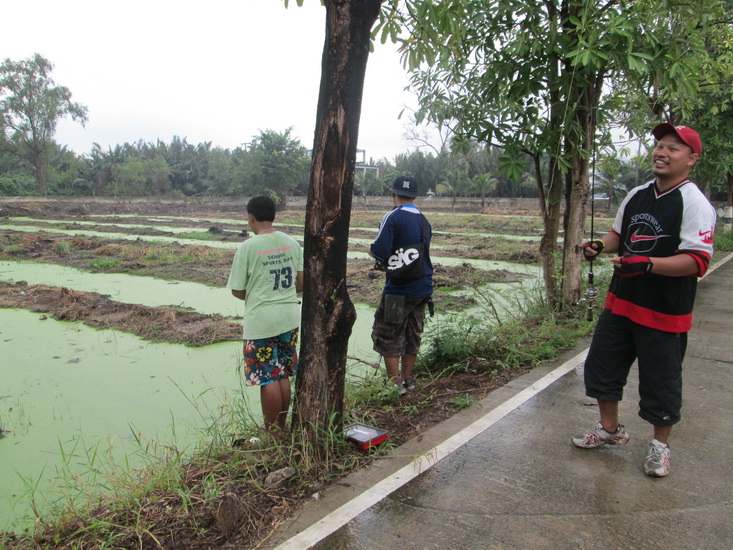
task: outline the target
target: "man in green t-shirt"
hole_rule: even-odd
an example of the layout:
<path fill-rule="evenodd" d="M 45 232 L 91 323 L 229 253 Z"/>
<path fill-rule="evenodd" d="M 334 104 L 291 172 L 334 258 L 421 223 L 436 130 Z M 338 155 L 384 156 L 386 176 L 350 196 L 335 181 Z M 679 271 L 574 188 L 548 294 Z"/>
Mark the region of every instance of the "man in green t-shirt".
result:
<path fill-rule="evenodd" d="M 244 326 L 244 373 L 246 386 L 260 385 L 262 410 L 266 429 L 277 436 L 284 435 L 291 394 L 289 377 L 295 374 L 298 364 L 297 346 L 300 321 L 300 308 L 297 294 L 303 290 L 303 256 L 301 247 L 294 239 L 272 227 L 276 210 L 275 202 L 268 197 L 259 196 L 251 199 L 247 205 L 248 220 L 253 236 L 241 243 L 235 255 L 227 286 L 235 297 L 245 301 Z"/>

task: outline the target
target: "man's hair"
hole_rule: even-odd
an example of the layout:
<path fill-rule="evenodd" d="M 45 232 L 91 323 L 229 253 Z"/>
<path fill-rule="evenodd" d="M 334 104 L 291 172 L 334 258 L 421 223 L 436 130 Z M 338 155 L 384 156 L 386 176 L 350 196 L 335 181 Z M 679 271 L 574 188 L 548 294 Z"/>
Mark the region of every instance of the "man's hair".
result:
<path fill-rule="evenodd" d="M 267 221 L 272 222 L 274 221 L 276 212 L 276 204 L 272 198 L 264 196 L 256 196 L 249 200 L 246 209 L 247 209 L 247 213 L 253 215 L 255 219 L 259 222 Z"/>

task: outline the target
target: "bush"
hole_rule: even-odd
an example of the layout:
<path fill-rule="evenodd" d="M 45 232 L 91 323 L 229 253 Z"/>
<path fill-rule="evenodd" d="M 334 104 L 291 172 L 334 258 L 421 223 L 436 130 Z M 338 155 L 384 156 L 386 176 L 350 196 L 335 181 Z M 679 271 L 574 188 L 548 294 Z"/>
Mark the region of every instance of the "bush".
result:
<path fill-rule="evenodd" d="M 733 251 L 733 230 L 725 230 L 723 231 L 716 232 L 715 239 L 715 251 Z"/>

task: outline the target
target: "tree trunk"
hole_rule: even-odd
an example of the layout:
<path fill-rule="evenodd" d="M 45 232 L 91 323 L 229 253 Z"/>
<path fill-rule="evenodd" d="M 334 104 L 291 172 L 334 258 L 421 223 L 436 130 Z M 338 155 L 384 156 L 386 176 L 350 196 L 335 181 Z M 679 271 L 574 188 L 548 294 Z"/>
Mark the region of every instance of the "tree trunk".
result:
<path fill-rule="evenodd" d="M 287 210 L 288 202 L 288 192 L 286 188 L 280 188 L 275 191 L 278 199 L 276 206 L 277 211 L 281 212 Z"/>
<path fill-rule="evenodd" d="M 47 177 L 45 159 L 42 154 L 36 154 L 34 160 L 34 165 L 38 191 L 40 196 L 46 196 L 47 181 Z"/>
<path fill-rule="evenodd" d="M 581 244 L 584 240 L 587 205 L 590 192 L 590 165 L 595 137 L 595 105 L 603 80 L 602 76 L 598 75 L 595 80 L 576 90 L 576 96 L 579 100 L 573 116 L 576 133 L 572 133 L 567 137 L 571 163 L 569 177 L 564 225 L 563 267 L 562 278 L 562 301 L 566 306 L 579 300 L 581 285 Z"/>
<path fill-rule="evenodd" d="M 560 223 L 560 214 L 562 191 L 562 175 L 556 159 L 551 157 L 549 164 L 548 188 L 546 193 L 540 177 L 537 188 L 542 188 L 541 199 L 541 209 L 544 230 L 540 244 L 540 252 L 541 256 L 546 299 L 549 308 L 555 310 L 559 301 L 559 286 L 557 276 L 556 257 L 557 245 Z M 539 158 L 535 164 L 535 173 L 540 174 Z"/>
<path fill-rule="evenodd" d="M 733 206 L 733 172 L 727 174 L 728 189 L 727 204 L 729 206 Z"/>
<path fill-rule="evenodd" d="M 556 91 L 551 91 L 551 108 L 549 124 L 546 131 L 551 135 L 557 136 L 558 142 L 556 155 L 549 155 L 548 164 L 548 180 L 546 189 L 542 180 L 541 161 L 540 156 L 534 155 L 535 175 L 539 197 L 544 230 L 540 245 L 545 293 L 548 307 L 552 310 L 556 310 L 560 301 L 560 286 L 558 282 L 556 260 L 557 243 L 559 231 L 562 193 L 562 175 L 557 155 L 561 153 L 561 144 L 562 104 Z"/>
<path fill-rule="evenodd" d="M 588 160 L 578 148 L 573 148 L 571 160 L 571 168 L 569 176 L 569 190 L 567 197 L 564 225 L 562 286 L 561 298 L 564 305 L 568 305 L 579 300 L 581 284 L 581 246 L 584 236 L 584 228 L 586 217 L 586 207 L 589 195 Z"/>
<path fill-rule="evenodd" d="M 322 62 L 322 70 L 304 236 L 304 284 L 300 365 L 296 382 L 296 394 L 293 421 L 294 428 L 301 431 L 303 450 L 321 458 L 326 451 L 328 431 L 341 428 L 348 343 L 356 313 L 346 288 L 346 263 L 358 133 L 364 81 L 370 43 L 370 31 L 379 13 L 381 0 L 326 0 L 326 38 Z"/>

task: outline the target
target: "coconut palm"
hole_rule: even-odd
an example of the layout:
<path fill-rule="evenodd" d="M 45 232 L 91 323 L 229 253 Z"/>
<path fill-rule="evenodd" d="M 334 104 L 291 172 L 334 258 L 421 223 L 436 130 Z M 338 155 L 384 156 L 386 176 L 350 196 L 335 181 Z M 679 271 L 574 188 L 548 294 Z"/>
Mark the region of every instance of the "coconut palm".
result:
<path fill-rule="evenodd" d="M 483 209 L 485 205 L 485 198 L 487 195 L 495 190 L 499 180 L 488 173 L 486 173 L 475 175 L 471 180 L 470 185 L 471 192 L 477 194 L 481 197 L 481 208 Z"/>

